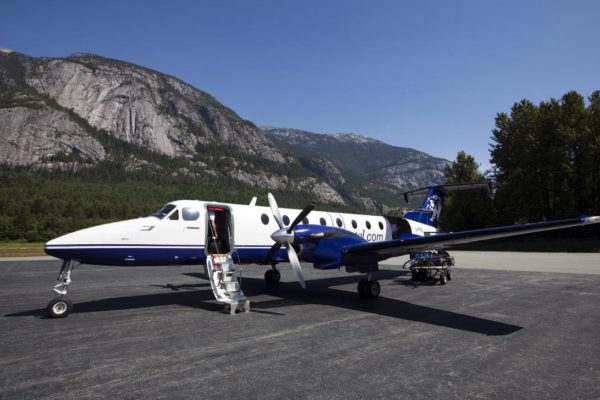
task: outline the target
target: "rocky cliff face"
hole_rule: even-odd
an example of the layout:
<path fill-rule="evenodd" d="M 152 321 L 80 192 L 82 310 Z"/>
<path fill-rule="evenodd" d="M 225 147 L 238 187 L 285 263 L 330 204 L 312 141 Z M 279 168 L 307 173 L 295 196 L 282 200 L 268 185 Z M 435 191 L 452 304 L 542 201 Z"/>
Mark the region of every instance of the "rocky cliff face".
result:
<path fill-rule="evenodd" d="M 248 154 L 261 156 L 277 162 L 285 162 L 283 156 L 252 123 L 240 119 L 236 114 L 219 103 L 211 96 L 192 87 L 172 77 L 129 64 L 87 54 L 76 54 L 64 59 L 42 59 L 26 70 L 26 83 L 37 91 L 48 96 L 62 106 L 71 109 L 97 129 L 102 129 L 127 142 L 137 144 L 170 156 L 194 155 L 198 148 L 216 142 L 243 148 Z"/>
<path fill-rule="evenodd" d="M 397 203 L 397 189 L 407 189 L 443 180 L 443 166 L 447 162 L 414 150 L 398 148 L 358 135 L 321 135 L 289 129 L 259 129 L 251 122 L 244 120 L 213 97 L 173 77 L 135 65 L 90 54 L 75 54 L 65 58 L 35 58 L 5 50 L 0 50 L 0 163 L 48 168 L 85 168 L 104 162 L 120 164 L 126 171 L 151 170 L 156 173 L 224 178 L 224 182 L 241 182 L 251 186 L 307 194 L 318 201 L 376 211 L 388 202 Z M 151 154 L 179 160 L 177 168 L 164 164 Z"/>
<path fill-rule="evenodd" d="M 96 140 L 92 138 L 78 125 L 71 120 L 68 115 L 41 105 L 39 109 L 32 109 L 25 107 L 17 107 L 0 109 L 0 158 L 3 162 L 13 165 L 44 164 L 61 157 L 75 153 L 80 158 L 91 163 L 103 160 L 106 154 L 101 144 Z"/>

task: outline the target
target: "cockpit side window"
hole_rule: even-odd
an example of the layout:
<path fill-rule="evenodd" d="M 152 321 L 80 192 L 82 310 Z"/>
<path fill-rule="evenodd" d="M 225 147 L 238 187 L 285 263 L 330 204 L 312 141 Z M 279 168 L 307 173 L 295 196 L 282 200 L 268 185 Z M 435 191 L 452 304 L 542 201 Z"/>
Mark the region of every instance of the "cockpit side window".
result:
<path fill-rule="evenodd" d="M 169 216 L 169 220 L 179 220 L 179 210 L 176 210 Z"/>
<path fill-rule="evenodd" d="M 155 212 L 150 216 L 156 217 L 161 220 L 165 218 L 176 206 L 172 204 L 167 204 L 160 209 Z"/>
<path fill-rule="evenodd" d="M 197 209 L 189 207 L 184 207 L 182 210 L 182 217 L 184 221 L 196 221 L 199 217 L 200 213 Z"/>

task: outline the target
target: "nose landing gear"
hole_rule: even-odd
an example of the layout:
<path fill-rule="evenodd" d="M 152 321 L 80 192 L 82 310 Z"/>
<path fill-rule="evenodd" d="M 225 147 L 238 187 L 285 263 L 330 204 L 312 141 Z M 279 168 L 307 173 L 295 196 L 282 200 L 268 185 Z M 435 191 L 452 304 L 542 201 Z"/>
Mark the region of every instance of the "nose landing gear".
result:
<path fill-rule="evenodd" d="M 71 284 L 71 273 L 75 266 L 75 262 L 72 260 L 64 260 L 57 279 L 60 283 L 56 284 L 52 289 L 60 295 L 60 296 L 54 298 L 47 304 L 46 310 L 49 315 L 54 318 L 63 318 L 68 316 L 73 309 L 73 304 L 70 298 L 66 296 L 70 282 Z"/>

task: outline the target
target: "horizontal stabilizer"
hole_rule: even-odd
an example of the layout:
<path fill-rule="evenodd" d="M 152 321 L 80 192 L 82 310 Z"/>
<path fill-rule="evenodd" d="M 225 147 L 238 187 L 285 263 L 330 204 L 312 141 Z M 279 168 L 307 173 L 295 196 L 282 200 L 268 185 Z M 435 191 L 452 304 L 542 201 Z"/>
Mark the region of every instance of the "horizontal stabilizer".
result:
<path fill-rule="evenodd" d="M 427 193 L 420 207 L 402 214 L 404 219 L 412 221 L 420 225 L 429 232 L 432 231 L 437 231 L 439 225 L 439 221 L 444 201 L 445 195 L 450 192 L 477 189 L 488 189 L 493 195 L 493 186 L 491 181 L 486 182 L 459 184 L 437 185 L 433 185 L 409 191 L 404 193 L 404 199 L 408 203 L 408 194 Z"/>
<path fill-rule="evenodd" d="M 489 181 L 481 183 L 454 184 L 440 185 L 433 185 L 416 189 L 411 190 L 403 193 L 404 199 L 408 203 L 408 195 L 427 193 L 431 191 L 432 189 L 446 193 L 457 191 L 469 190 L 474 189 L 488 189 L 489 193 L 493 193 L 495 187 L 492 181 Z"/>

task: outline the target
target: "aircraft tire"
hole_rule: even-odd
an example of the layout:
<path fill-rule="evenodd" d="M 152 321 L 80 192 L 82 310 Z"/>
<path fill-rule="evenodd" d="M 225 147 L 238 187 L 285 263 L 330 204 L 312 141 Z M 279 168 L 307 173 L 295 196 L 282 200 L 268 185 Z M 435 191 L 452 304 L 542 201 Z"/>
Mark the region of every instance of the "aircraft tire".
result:
<path fill-rule="evenodd" d="M 361 279 L 358 284 L 357 291 L 358 289 L 358 293 L 361 298 L 365 298 L 369 297 L 366 288 L 368 284 L 369 281 L 366 279 Z"/>
<path fill-rule="evenodd" d="M 73 304 L 71 300 L 67 297 L 63 296 L 60 296 L 53 299 L 48 303 L 47 308 L 47 312 L 51 317 L 56 318 L 64 318 L 68 316 L 71 312 L 73 308 Z"/>
<path fill-rule="evenodd" d="M 265 281 L 269 284 L 275 284 L 279 283 L 281 276 L 280 272 L 278 270 L 270 269 L 265 272 L 264 277 Z"/>
<path fill-rule="evenodd" d="M 358 293 L 361 298 L 375 298 L 379 296 L 380 292 L 380 285 L 377 280 L 372 280 L 362 279 L 358 284 Z"/>
<path fill-rule="evenodd" d="M 368 281 L 368 282 L 365 288 L 366 292 L 367 291 L 369 299 L 370 298 L 374 298 L 379 297 L 381 289 L 380 286 L 379 282 L 375 280 Z"/>

